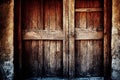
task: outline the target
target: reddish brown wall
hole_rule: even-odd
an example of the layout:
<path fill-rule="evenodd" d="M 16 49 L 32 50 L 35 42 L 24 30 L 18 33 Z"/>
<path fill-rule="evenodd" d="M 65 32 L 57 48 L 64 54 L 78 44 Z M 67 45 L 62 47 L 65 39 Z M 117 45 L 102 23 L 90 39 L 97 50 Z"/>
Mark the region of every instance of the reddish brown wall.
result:
<path fill-rule="evenodd" d="M 12 80 L 13 74 L 13 0 L 0 0 L 0 80 Z"/>

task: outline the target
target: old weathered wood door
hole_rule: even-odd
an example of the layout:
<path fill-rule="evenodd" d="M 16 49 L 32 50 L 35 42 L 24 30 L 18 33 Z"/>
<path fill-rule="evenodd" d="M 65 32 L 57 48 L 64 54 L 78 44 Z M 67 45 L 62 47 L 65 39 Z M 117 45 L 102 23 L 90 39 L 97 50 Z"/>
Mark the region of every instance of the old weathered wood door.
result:
<path fill-rule="evenodd" d="M 110 43 L 111 25 L 111 1 L 105 0 L 70 0 L 69 3 L 69 44 L 68 50 L 69 48 L 69 75 L 71 76 L 75 75 L 77 77 L 88 77 L 93 76 L 104 77 L 105 80 L 107 79 L 108 80 L 108 76 L 110 76 Z"/>
<path fill-rule="evenodd" d="M 67 37 L 68 31 L 68 24 L 65 23 L 68 23 L 68 15 L 67 0 L 27 0 L 22 0 L 21 7 L 23 8 L 21 9 L 22 15 L 21 22 L 22 20 L 22 34 L 23 32 L 22 39 L 22 44 L 23 48 L 22 59 L 23 74 L 26 76 L 32 77 L 37 76 L 37 77 L 44 76 L 62 76 L 63 72 L 63 71 L 67 74 L 66 68 L 68 68 L 68 55 L 67 57 L 68 51 L 67 53 L 68 45 L 68 35 Z M 63 5 L 64 3 L 64 7 Z"/>
<path fill-rule="evenodd" d="M 104 67 L 103 56 L 103 41 L 104 35 L 103 37 L 104 29 L 104 17 L 103 12 L 104 8 L 103 4 L 104 5 L 102 0 L 93 0 L 95 1 L 89 0 L 76 0 L 75 9 L 75 27 L 74 25 L 75 31 L 75 60 L 76 68 L 75 66 L 76 71 L 76 75 L 79 76 L 103 76 L 103 71 Z"/>
<path fill-rule="evenodd" d="M 63 77 L 82 77 L 95 76 L 99 77 L 104 76 L 109 76 L 110 58 L 110 36 L 111 18 L 111 14 L 109 10 L 111 2 L 108 0 L 54 0 L 22 0 L 15 3 L 19 4 L 19 6 L 18 11 L 16 7 L 17 12 L 16 17 L 21 16 L 15 20 L 17 20 L 16 26 L 18 26 L 18 44 L 19 54 L 20 52 L 19 58 L 19 62 L 20 71 L 22 67 L 22 74 L 25 78 L 34 77 L 44 77 L 51 76 L 55 77 L 59 76 Z"/>

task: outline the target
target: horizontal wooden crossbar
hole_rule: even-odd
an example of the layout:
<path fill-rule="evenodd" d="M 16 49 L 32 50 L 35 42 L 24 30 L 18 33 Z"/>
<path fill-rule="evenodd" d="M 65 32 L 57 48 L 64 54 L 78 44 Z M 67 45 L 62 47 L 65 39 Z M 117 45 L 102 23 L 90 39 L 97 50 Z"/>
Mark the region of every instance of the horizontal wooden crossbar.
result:
<path fill-rule="evenodd" d="M 75 9 L 76 12 L 92 12 L 103 11 L 103 9 L 101 8 L 78 8 L 80 9 Z"/>
<path fill-rule="evenodd" d="M 64 35 L 62 31 L 58 30 L 31 30 L 27 31 L 29 30 L 24 30 L 23 33 L 23 40 L 63 40 L 64 39 Z"/>
<path fill-rule="evenodd" d="M 64 31 L 56 30 L 23 30 L 22 35 L 23 33 L 23 40 L 63 40 L 65 37 L 64 33 L 62 32 Z M 85 30 L 87 31 L 83 30 L 83 32 L 81 29 L 75 28 L 75 36 L 72 34 L 69 35 L 73 35 L 71 36 L 75 37 L 76 40 L 86 40 L 99 39 L 103 39 L 103 31 L 89 31 Z"/>
<path fill-rule="evenodd" d="M 75 36 L 76 38 L 74 39 L 79 40 L 92 40 L 99 39 L 103 39 L 103 31 L 89 31 L 85 30 L 87 31 L 83 31 L 81 30 L 76 28 L 75 31 Z"/>

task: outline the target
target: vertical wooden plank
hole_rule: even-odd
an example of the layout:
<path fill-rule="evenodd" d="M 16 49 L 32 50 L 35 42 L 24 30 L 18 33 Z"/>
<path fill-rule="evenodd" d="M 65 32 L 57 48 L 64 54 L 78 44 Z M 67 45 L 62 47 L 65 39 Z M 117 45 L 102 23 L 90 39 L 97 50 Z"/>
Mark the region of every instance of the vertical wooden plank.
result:
<path fill-rule="evenodd" d="M 88 69 L 89 73 L 90 74 L 95 76 L 94 73 L 95 75 L 94 70 L 94 61 L 97 61 L 95 60 L 94 59 L 94 49 L 95 51 L 94 44 L 94 40 L 89 40 L 88 43 L 88 48 L 89 60 L 88 59 L 89 63 L 89 71 Z M 87 22 L 88 26 L 88 30 L 93 31 L 94 29 L 94 17 L 93 19 L 94 15 L 95 17 L 94 12 L 90 12 L 88 15 L 88 19 L 87 17 L 88 21 L 88 24 Z M 91 0 L 90 3 L 89 7 L 92 8 L 94 7 L 94 0 Z"/>
<path fill-rule="evenodd" d="M 64 51 L 60 48 L 62 48 L 62 43 L 61 42 L 63 41 L 56 41 L 56 49 L 55 58 L 58 60 L 55 60 L 56 68 L 56 72 L 59 72 L 56 74 L 62 76 L 62 64 L 63 66 L 62 61 L 63 52 L 61 51 Z M 62 11 L 63 13 L 62 9 L 63 5 L 62 7 L 63 3 L 62 2 L 64 1 L 56 0 L 56 2 L 55 6 L 56 4 L 55 9 L 55 20 L 56 30 L 62 30 L 63 28 L 62 23 L 63 25 L 62 21 L 64 20 L 62 20 L 63 16 L 61 15 L 63 15 Z"/>
<path fill-rule="evenodd" d="M 79 68 L 81 68 L 79 64 L 80 62 L 81 64 L 81 58 L 79 57 L 81 57 L 79 53 L 80 53 L 80 46 L 79 42 L 81 41 L 76 41 L 75 44 L 75 77 L 79 77 L 80 73 L 78 72 L 81 72 Z"/>
<path fill-rule="evenodd" d="M 74 28 L 75 28 L 74 23 L 74 0 L 69 0 L 69 75 L 70 79 L 72 77 L 74 77 L 75 69 L 75 46 L 74 46 L 75 44 L 74 41 L 75 43 L 74 39 L 75 41 L 74 37 L 75 39 Z"/>
<path fill-rule="evenodd" d="M 80 51 L 79 53 L 80 57 L 80 61 L 82 62 L 79 63 L 80 67 L 80 73 L 79 71 L 80 75 L 81 76 L 86 76 L 87 75 L 86 71 L 87 73 L 87 59 L 86 61 L 87 57 L 87 41 L 84 40 L 82 41 L 83 40 L 79 41 L 80 47 L 79 45 Z M 81 13 L 80 14 L 80 28 L 83 30 L 87 29 L 87 13 L 85 12 Z M 80 8 L 86 8 L 88 4 L 85 3 L 88 1 L 84 0 L 79 2 L 82 2 L 80 4 Z"/>
<path fill-rule="evenodd" d="M 83 30 L 87 29 L 86 28 L 86 22 L 87 24 L 86 19 L 86 12 L 79 13 L 80 15 L 80 28 Z M 85 8 L 86 4 L 85 5 L 86 1 L 84 0 L 83 1 L 79 1 L 83 3 L 79 3 L 79 4 L 81 8 Z"/>
<path fill-rule="evenodd" d="M 86 76 L 89 76 L 90 75 L 89 70 L 90 66 L 90 62 L 91 58 L 89 53 L 90 53 L 91 50 L 90 49 L 88 45 L 89 41 L 90 40 L 85 41 L 87 51 L 86 49 L 86 60 L 85 58 L 86 62 Z M 87 13 L 86 11 L 86 29 L 90 28 L 89 21 L 90 23 L 90 17 L 89 19 L 90 13 L 89 12 Z M 85 8 L 89 8 L 90 6 L 90 2 L 92 1 L 88 0 L 86 2 Z"/>
<path fill-rule="evenodd" d="M 49 55 L 50 51 L 50 42 L 48 41 L 44 41 L 44 72 L 45 76 L 48 76 L 49 75 L 50 67 L 50 53 Z M 49 9 L 50 5 L 48 1 L 44 1 L 44 8 L 45 6 L 44 11 L 44 24 L 45 30 L 49 30 L 50 28 L 50 14 Z"/>
<path fill-rule="evenodd" d="M 43 58 L 44 60 L 43 56 L 44 58 L 43 53 L 43 48 L 44 44 L 43 46 L 43 41 L 38 41 L 39 46 L 38 53 L 38 76 L 41 77 L 43 76 Z"/>
<path fill-rule="evenodd" d="M 39 3 L 38 5 L 38 0 L 32 0 L 31 3 L 31 14 L 32 12 L 31 17 L 31 23 L 30 21 L 31 25 L 31 29 L 37 29 L 38 25 L 38 9 Z M 29 6 L 28 5 L 28 7 L 29 7 Z M 30 13 L 30 12 L 29 11 L 29 13 Z"/>
<path fill-rule="evenodd" d="M 56 70 L 58 73 L 56 74 L 62 76 L 62 55 L 63 57 L 62 53 L 63 49 L 62 48 L 62 42 L 61 41 L 57 41 L 57 48 L 55 58 L 57 59 L 55 65 L 56 63 Z"/>
<path fill-rule="evenodd" d="M 87 46 L 86 59 L 87 65 L 86 63 L 87 68 L 86 66 L 86 72 L 87 72 L 86 76 L 89 76 L 94 75 L 93 72 L 93 60 L 94 62 L 93 54 L 94 56 L 93 51 L 94 51 L 93 40 L 88 40 L 87 42 L 86 40 Z M 94 26 L 93 22 L 94 24 L 93 17 L 93 12 L 88 12 L 87 14 L 86 12 L 86 17 L 87 15 L 86 20 L 87 21 L 86 24 L 87 30 L 92 31 Z M 93 8 L 93 1 L 92 0 L 88 0 L 86 6 L 86 7 L 91 8 Z"/>
<path fill-rule="evenodd" d="M 97 76 L 103 76 L 103 72 L 102 74 L 103 71 L 102 68 L 103 70 L 103 61 L 102 63 L 103 55 L 102 57 L 103 52 L 99 50 L 104 46 L 100 45 L 102 46 L 98 45 L 102 42 L 103 42 L 102 38 L 101 40 L 94 40 L 94 49 L 95 47 L 94 52 L 94 58 L 93 56 L 94 60 L 95 60 L 93 66 L 94 64 L 93 68 L 94 66 L 94 75 Z M 101 12 L 94 12 L 94 29 L 93 30 L 97 31 L 101 28 L 102 31 L 103 25 L 102 27 L 103 23 L 103 19 L 102 21 L 103 17 L 103 13 Z M 94 6 L 92 7 L 99 8 L 103 8 L 103 7 L 101 2 L 103 1 L 94 1 Z M 98 18 L 95 18 L 96 17 Z M 100 71 L 100 69 L 101 69 L 101 70 Z"/>
<path fill-rule="evenodd" d="M 92 31 L 94 26 L 93 23 L 94 23 L 93 19 L 94 15 L 92 14 L 95 12 L 90 12 L 86 13 L 87 15 L 87 29 L 90 31 Z M 88 4 L 87 4 L 89 8 L 93 8 L 93 1 L 89 0 L 91 1 L 88 1 Z"/>
<path fill-rule="evenodd" d="M 30 19 L 30 23 L 29 21 L 30 26 L 29 27 L 28 25 L 29 29 L 34 29 L 32 30 L 38 29 L 38 12 L 39 8 L 38 10 L 39 3 L 38 5 L 38 0 L 31 0 L 31 2 L 28 1 L 27 3 L 30 5 L 31 5 L 30 10 L 31 11 L 27 13 L 29 13 L 31 18 Z M 32 43 L 32 51 L 30 56 L 32 57 L 32 62 L 31 63 L 33 64 L 31 64 L 33 71 L 31 77 L 37 77 L 38 75 L 38 71 L 37 73 L 38 69 L 38 58 L 39 48 L 39 44 L 38 46 L 39 42 L 40 41 L 37 41 L 33 40 Z M 27 7 L 29 7 L 28 5 Z"/>
<path fill-rule="evenodd" d="M 81 70 L 80 74 L 83 76 L 87 76 L 87 59 L 86 61 L 87 57 L 87 42 L 85 41 L 80 41 L 80 49 L 81 47 L 80 51 L 81 50 L 79 54 L 80 54 L 81 57 L 80 61 L 81 59 L 80 67 L 81 65 Z"/>
<path fill-rule="evenodd" d="M 75 76 L 79 77 L 82 76 L 85 77 L 93 75 L 92 74 L 92 70 L 90 69 L 94 67 L 90 67 L 92 66 L 92 60 L 91 62 L 92 58 L 91 60 L 92 56 L 93 53 L 91 54 L 89 53 L 94 52 L 92 50 L 93 47 L 90 46 L 94 45 L 92 44 L 92 40 L 90 43 L 85 41 L 79 41 L 79 44 L 77 44 L 78 46 L 77 45 L 78 49 L 77 51 L 78 51 L 76 58 L 77 58 L 77 67 L 76 65 L 77 73 L 76 71 L 77 75 Z M 89 47 L 91 47 L 91 48 L 87 48 Z M 89 51 L 91 52 L 88 52 Z"/>
<path fill-rule="evenodd" d="M 14 10 L 14 67 L 15 65 L 14 70 L 14 75 L 15 73 L 14 78 L 15 79 L 18 80 L 16 79 L 21 79 L 22 74 L 21 76 L 22 72 L 21 74 L 22 70 L 22 43 L 21 28 L 21 0 L 15 0 L 14 3 L 14 7 L 15 5 Z"/>
<path fill-rule="evenodd" d="M 38 76 L 43 76 L 43 58 L 44 60 L 43 56 L 44 58 L 43 53 L 43 48 L 44 44 L 43 46 L 43 41 L 39 40 L 41 41 L 38 41 L 39 46 L 38 55 Z M 38 0 L 38 11 L 37 14 L 38 12 L 37 17 L 37 21 L 38 21 L 37 25 L 37 29 L 43 30 L 44 26 L 43 28 L 43 15 L 44 17 L 43 12 L 43 7 L 44 3 L 43 5 L 43 0 L 39 0 L 41 1 Z"/>
<path fill-rule="evenodd" d="M 56 75 L 57 72 L 55 71 L 56 65 L 55 67 L 55 63 L 57 59 L 55 59 L 56 47 L 56 41 L 50 41 L 50 53 L 49 51 L 50 55 L 50 75 Z M 50 3 L 50 30 L 55 30 L 56 26 L 55 25 L 56 20 L 55 22 L 55 2 L 57 1 L 54 0 L 50 0 L 52 1 L 48 3 Z"/>
<path fill-rule="evenodd" d="M 63 29 L 65 36 L 65 37 L 63 41 L 63 73 L 64 77 L 68 77 L 68 10 L 69 12 L 68 4 L 68 0 L 63 0 Z"/>
<path fill-rule="evenodd" d="M 103 58 L 102 52 L 104 52 L 100 50 L 102 50 L 102 41 L 100 40 L 94 40 L 94 56 L 93 57 L 95 61 L 94 62 L 94 68 L 93 72 L 94 70 L 94 75 L 97 76 L 103 76 L 103 63 L 102 60 L 103 62 L 102 58 L 103 60 L 102 56 Z"/>
<path fill-rule="evenodd" d="M 94 50 L 93 41 L 89 40 L 87 44 L 87 50 L 88 48 L 87 53 L 87 72 L 88 72 L 87 76 L 92 75 L 94 75 L 93 70 L 94 70 L 93 63 L 94 60 L 93 55 L 94 55 L 93 52 Z"/>
<path fill-rule="evenodd" d="M 112 0 L 104 0 L 104 72 L 105 80 L 106 80 L 110 79 L 111 67 L 111 29 L 112 23 L 111 25 L 112 21 Z"/>
<path fill-rule="evenodd" d="M 56 25 L 56 30 L 63 30 L 63 19 L 62 21 L 63 17 L 63 0 L 59 1 L 61 0 L 56 0 L 55 6 L 56 4 L 55 9 L 55 13 L 56 11 L 55 16 L 55 17 L 56 23 L 55 21 Z"/>
<path fill-rule="evenodd" d="M 77 42 L 78 46 L 77 45 L 78 49 L 77 51 L 79 51 L 74 55 L 79 55 L 75 57 L 77 57 L 76 65 L 77 63 L 78 67 L 77 65 L 76 68 L 78 74 L 75 76 L 80 76 L 78 77 L 83 76 L 87 75 L 86 74 L 87 68 L 87 52 L 86 54 L 87 50 L 87 42 L 83 40 L 84 41 L 79 40 L 78 42 L 77 40 L 78 44 Z M 77 11 L 76 16 L 79 16 L 77 17 L 76 18 L 76 27 L 80 28 L 81 30 L 85 30 L 87 27 L 87 13 L 86 12 L 78 13 Z M 76 0 L 76 8 L 85 8 L 87 4 L 88 5 L 85 0 Z"/>
<path fill-rule="evenodd" d="M 39 46 L 37 42 L 38 41 L 32 41 L 32 47 L 31 45 L 32 49 L 32 50 L 31 54 L 29 54 L 32 58 L 30 64 L 31 62 L 32 69 L 33 71 L 31 77 L 37 77 L 38 71 L 37 73 L 38 69 L 37 71 L 38 67 L 38 52 Z"/>
<path fill-rule="evenodd" d="M 37 12 L 37 22 L 38 20 L 37 25 L 37 29 L 43 30 L 44 26 L 43 27 L 44 23 L 44 20 L 43 22 L 44 14 L 43 12 L 44 8 L 44 1 L 42 0 L 37 0 L 38 4 L 37 2 L 38 7 Z"/>
<path fill-rule="evenodd" d="M 57 72 L 55 71 L 56 67 L 55 65 L 57 64 L 55 63 L 57 59 L 55 58 L 56 48 L 56 42 L 54 41 L 50 41 L 50 53 L 49 51 L 50 55 L 49 58 L 50 56 L 50 73 L 48 73 L 52 76 L 55 76 Z"/>
<path fill-rule="evenodd" d="M 87 73 L 86 76 L 92 75 L 93 67 L 93 63 L 92 65 L 93 59 L 93 46 L 92 42 L 94 42 L 92 40 L 88 40 L 87 42 L 86 40 L 87 46 L 87 50 L 86 55 L 87 53 L 86 58 L 86 63 L 87 61 L 86 67 L 87 65 L 86 69 Z M 86 16 L 87 19 L 86 21 L 87 21 L 86 25 L 88 30 L 91 31 L 92 31 L 93 25 L 93 20 L 92 13 L 90 12 L 88 13 L 86 13 L 87 18 Z M 88 0 L 86 6 L 86 7 L 90 8 L 93 7 L 93 1 L 89 0 Z"/>
<path fill-rule="evenodd" d="M 44 41 L 44 75 L 47 76 L 49 75 L 50 67 L 50 57 L 49 59 L 50 55 L 49 53 L 50 49 L 50 46 L 49 41 Z"/>

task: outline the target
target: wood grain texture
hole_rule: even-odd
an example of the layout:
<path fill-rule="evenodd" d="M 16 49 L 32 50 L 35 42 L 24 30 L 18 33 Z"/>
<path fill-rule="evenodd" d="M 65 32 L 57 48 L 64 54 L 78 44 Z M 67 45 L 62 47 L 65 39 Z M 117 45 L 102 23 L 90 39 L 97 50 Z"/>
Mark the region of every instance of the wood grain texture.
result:
<path fill-rule="evenodd" d="M 21 2 L 24 7 L 22 7 L 22 33 L 23 31 L 22 37 L 23 35 L 22 39 L 25 43 L 22 44 L 24 45 L 27 41 L 32 41 L 29 44 L 31 48 L 31 52 L 29 52 L 30 54 L 27 53 L 25 48 L 24 50 L 25 54 L 23 54 L 23 56 L 27 56 L 27 55 L 31 57 L 31 63 L 30 61 L 26 63 L 29 63 L 33 70 L 29 73 L 34 75 L 28 75 L 32 77 L 33 76 L 37 77 L 38 76 L 60 76 L 62 72 L 61 70 L 62 68 L 62 45 L 61 40 L 63 40 L 64 36 L 64 32 L 62 31 L 63 27 L 62 17 L 63 17 L 62 1 L 56 0 L 49 1 L 49 0 L 44 1 L 42 0 L 29 0 L 31 1 L 26 0 Z M 23 76 L 27 76 L 27 73 L 26 75 Z M 24 62 L 23 65 L 25 65 Z M 26 68 L 29 66 L 25 67 Z M 60 36 L 61 34 L 61 38 Z"/>
<path fill-rule="evenodd" d="M 50 54 L 50 42 L 48 41 L 44 41 L 44 76 L 48 76 L 50 71 L 50 56 L 49 58 Z M 47 0 L 45 3 L 44 1 L 44 28 L 45 30 L 49 30 L 50 28 L 50 14 L 49 7 L 50 9 L 50 4 Z"/>
<path fill-rule="evenodd" d="M 22 0 L 21 5 L 21 18 L 18 19 L 22 21 L 17 24 L 22 25 L 19 28 L 19 33 L 17 36 L 21 35 L 21 32 L 23 37 L 20 38 L 19 39 L 19 51 L 22 47 L 22 50 L 19 52 L 22 53 L 22 62 L 18 62 L 22 65 L 19 66 L 22 67 L 23 73 L 23 77 L 27 78 L 28 77 L 37 77 L 46 76 L 44 77 L 53 76 L 59 76 L 72 78 L 74 75 L 78 77 L 99 76 L 103 76 L 103 71 L 104 73 L 105 79 L 106 80 L 110 77 L 110 60 L 111 55 L 110 52 L 110 48 L 111 16 L 111 10 L 110 12 L 111 5 L 111 1 L 105 0 L 93 0 L 50 0 Z M 23 42 L 21 44 L 21 39 L 22 38 Z M 104 11 L 103 9 L 104 6 Z"/>
<path fill-rule="evenodd" d="M 82 41 L 78 40 L 80 41 L 75 41 L 76 43 L 75 47 L 76 45 L 77 47 L 76 52 L 75 56 L 76 54 L 76 59 L 75 57 L 76 61 L 75 59 L 76 63 L 75 61 L 76 67 L 75 68 L 76 72 L 76 76 L 78 77 L 83 76 L 85 76 L 86 68 L 86 62 L 87 64 L 86 60 L 85 55 L 86 57 L 86 52 L 87 50 L 86 45 L 84 40 Z M 81 12 L 83 13 L 79 12 L 80 13 L 77 12 L 75 16 L 76 16 L 76 22 L 75 20 L 76 24 L 75 23 L 76 27 L 76 28 L 84 30 L 86 30 L 87 25 L 86 27 L 87 21 L 86 16 L 86 12 Z M 81 8 L 85 8 L 85 4 L 86 6 L 85 2 L 86 4 L 85 0 L 76 0 L 75 4 L 76 3 L 75 7 L 76 5 L 76 9 Z M 77 33 L 77 29 L 76 32 L 76 37 L 78 34 Z"/>
<path fill-rule="evenodd" d="M 90 76 L 102 76 L 102 74 L 100 74 L 104 71 L 102 71 L 103 65 L 103 52 L 101 51 L 103 47 L 103 42 L 102 44 L 103 36 L 104 36 L 103 33 L 103 21 L 102 23 L 103 15 L 102 17 L 103 13 L 102 12 L 98 10 L 99 11 L 95 11 L 92 9 L 101 9 L 101 11 L 103 7 L 100 5 L 102 5 L 102 1 L 96 0 L 92 1 L 94 0 L 76 0 L 76 9 L 80 10 L 80 9 L 85 11 L 76 12 L 75 19 L 76 17 L 75 26 L 76 24 L 75 33 L 75 40 L 77 40 L 75 45 L 77 46 L 76 49 L 76 61 L 75 59 L 76 68 L 75 66 L 76 72 L 76 76 L 78 77 L 83 76 L 81 77 Z M 91 11 L 88 10 L 90 9 Z"/>
<path fill-rule="evenodd" d="M 102 8 L 78 8 L 80 9 L 75 9 L 76 12 L 96 12 L 97 10 L 97 12 L 101 11 L 99 12 L 103 11 Z"/>
<path fill-rule="evenodd" d="M 62 41 L 58 40 L 56 42 L 56 52 L 55 57 L 57 60 L 55 62 L 56 69 L 55 67 L 56 72 L 60 72 L 56 74 L 62 76 L 63 76 L 62 72 L 63 74 L 62 68 L 63 70 L 63 38 Z M 58 30 L 62 30 L 63 32 L 63 8 L 62 10 L 63 6 L 63 1 L 59 1 L 57 0 L 55 5 L 56 5 L 55 11 L 56 19 L 55 17 L 56 24 L 54 25 L 58 26 L 54 29 Z"/>
<path fill-rule="evenodd" d="M 104 0 L 104 72 L 105 80 L 111 79 L 110 78 L 111 73 L 110 75 L 111 71 L 111 66 L 110 68 L 111 64 L 111 30 L 112 22 L 111 24 L 112 20 L 111 22 L 112 18 L 112 0 L 109 0 L 109 3 L 108 0 Z"/>
<path fill-rule="evenodd" d="M 47 38 L 46 40 L 45 38 L 43 39 L 48 41 L 45 41 L 45 45 L 43 46 L 47 46 L 47 49 L 49 46 L 49 50 L 48 51 L 44 50 L 45 52 L 44 60 L 45 59 L 46 59 L 44 63 L 45 64 L 47 64 L 47 66 L 43 65 L 46 67 L 45 70 L 45 75 L 48 76 L 61 76 L 62 70 L 61 71 L 62 67 L 62 61 L 61 63 L 62 59 L 62 52 L 61 50 L 62 44 L 60 40 L 63 40 L 63 38 L 62 38 L 60 39 L 60 35 L 62 35 L 62 37 L 63 37 L 64 33 L 63 35 L 62 28 L 62 7 L 59 6 L 62 6 L 62 1 L 54 0 L 50 1 L 48 0 L 45 6 L 46 6 L 45 10 L 46 8 L 44 15 L 45 13 L 45 29 L 48 34 L 45 35 L 47 35 L 46 39 Z M 50 37 L 49 35 L 52 33 L 52 34 Z M 57 36 L 55 39 L 56 34 Z M 51 38 L 54 37 L 54 39 Z M 59 39 L 57 38 L 58 36 L 59 38 Z"/>
<path fill-rule="evenodd" d="M 94 73 L 96 73 L 101 76 L 103 76 L 103 72 L 102 74 L 103 70 L 103 51 L 100 50 L 103 49 L 103 39 L 101 40 L 95 40 L 94 42 L 94 46 L 95 50 L 94 51 L 94 55 L 96 62 L 94 62 Z M 94 28 L 99 28 L 100 26 L 103 30 L 103 25 L 102 27 L 103 24 L 103 20 L 104 22 L 103 17 L 103 13 L 101 12 L 102 13 L 96 12 L 94 14 L 95 18 L 94 16 Z M 100 4 L 100 1 L 95 1 L 94 3 L 94 7 L 98 8 L 96 7 L 102 7 L 103 8 L 102 4 Z M 102 3 L 102 2 L 101 1 L 101 3 Z M 98 3 L 99 3 L 99 4 L 98 5 Z M 99 18 L 96 18 L 97 17 Z M 99 46 L 99 44 L 100 44 L 100 45 Z"/>
<path fill-rule="evenodd" d="M 78 28 L 76 28 L 75 31 L 75 39 L 78 40 L 92 40 L 99 39 L 103 39 L 103 31 L 98 31 L 100 32 L 96 31 L 86 31 L 88 30 L 85 31 Z"/>
<path fill-rule="evenodd" d="M 32 16 L 30 18 L 30 23 L 29 21 L 30 27 L 28 26 L 27 25 L 28 29 L 28 30 L 33 29 L 38 29 L 38 13 L 39 15 L 38 10 L 39 12 L 38 6 L 39 8 L 38 0 L 33 1 L 34 0 L 31 0 L 31 2 L 28 3 L 27 1 L 27 3 L 32 5 L 30 9 L 30 12 L 28 12 L 28 15 Z M 37 77 L 38 75 L 38 59 L 39 45 L 39 41 L 33 40 L 32 39 L 31 47 L 31 51 L 32 49 L 30 57 L 31 55 L 32 59 L 31 58 L 32 62 L 31 61 L 32 64 L 31 65 L 33 70 L 32 75 L 32 76 Z M 29 6 L 26 7 L 29 8 Z M 41 27 L 43 26 L 42 24 Z"/>
<path fill-rule="evenodd" d="M 69 29 L 68 31 L 69 27 L 68 29 L 69 25 L 68 22 L 69 16 L 68 18 L 69 13 L 68 15 L 69 8 L 68 5 L 69 7 L 68 2 L 67 0 L 63 0 L 63 27 L 64 25 L 63 30 L 65 34 L 65 37 L 63 41 L 63 75 L 64 77 L 68 77 L 68 70 L 69 72 L 68 68 L 69 70 L 68 66 L 69 68 L 68 63 L 68 52 L 69 54 L 68 49 L 68 41 L 69 41 L 68 37 L 68 33 Z"/>
<path fill-rule="evenodd" d="M 75 45 L 74 47 L 75 43 L 75 33 L 74 20 L 74 0 L 69 0 L 69 78 L 70 78 L 74 77 L 75 71 Z"/>
<path fill-rule="evenodd" d="M 49 55 L 50 59 L 50 73 L 48 74 L 55 75 L 56 73 L 55 68 L 56 68 L 55 64 L 56 58 L 55 60 L 56 47 L 56 42 L 54 41 L 50 41 L 50 53 L 49 51 L 50 57 Z M 53 5 L 55 5 L 54 1 L 55 2 L 54 0 L 50 0 L 52 1 L 48 3 L 50 3 L 50 8 L 51 6 L 50 11 L 50 30 L 55 30 L 56 26 L 55 28 L 55 21 L 56 23 L 55 16 L 55 7 L 57 7 Z"/>
<path fill-rule="evenodd" d="M 63 31 L 57 30 L 25 30 L 21 33 L 23 33 L 23 39 L 26 40 L 63 40 L 64 36 L 64 35 Z"/>
<path fill-rule="evenodd" d="M 44 43 L 43 45 L 44 41 L 42 40 L 38 40 L 38 44 L 37 42 L 38 46 L 38 50 L 37 59 L 38 64 L 37 62 L 37 76 L 38 76 L 42 77 L 43 75 L 43 73 L 44 69 L 43 71 L 44 63 L 43 65 L 44 61 L 43 63 L 44 55 Z M 44 5 L 44 1 L 43 0 L 39 0 L 37 4 L 39 5 L 37 11 L 37 22 L 38 20 L 37 25 L 37 29 L 42 30 L 44 29 L 44 18 L 43 20 L 44 13 L 44 9 L 43 11 Z"/>
<path fill-rule="evenodd" d="M 38 51 L 38 41 L 30 41 L 32 42 L 28 41 L 24 41 L 23 46 L 24 48 L 24 44 L 28 44 L 25 46 L 29 48 L 26 49 L 26 47 L 23 52 L 24 52 L 26 53 L 22 54 L 24 58 L 25 57 L 22 61 L 22 62 L 26 61 L 24 60 L 27 59 L 28 56 L 29 61 L 25 63 L 21 64 L 23 65 L 23 73 L 25 72 L 26 74 L 26 72 L 28 73 L 23 76 L 28 76 L 28 77 L 32 76 L 36 77 L 38 73 L 37 74 L 38 68 L 38 59 L 37 61 L 38 57 L 37 59 Z M 26 0 L 27 1 L 24 1 L 22 0 L 22 4 L 20 5 L 24 5 L 22 7 L 22 12 L 21 10 L 22 14 L 22 30 L 25 29 L 29 29 L 27 30 L 32 29 L 36 29 L 38 25 L 37 26 L 38 20 L 37 21 L 38 11 L 37 9 L 38 5 L 37 3 L 39 2 L 37 0 L 33 1 L 31 0 L 30 2 Z M 27 67 L 26 64 L 29 64 Z M 28 6 L 31 5 L 30 7 Z M 25 65 L 25 69 L 24 67 Z M 32 17 L 29 17 L 30 16 Z"/>
<path fill-rule="evenodd" d="M 32 57 L 31 61 L 31 65 L 33 70 L 32 75 L 32 76 L 36 77 L 38 73 L 37 70 L 38 72 L 37 68 L 38 70 L 38 50 L 39 46 L 38 41 L 32 41 L 31 45 L 32 43 L 31 48 L 32 51 L 30 52 L 31 54 L 32 55 L 28 54 Z"/>

